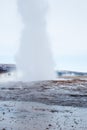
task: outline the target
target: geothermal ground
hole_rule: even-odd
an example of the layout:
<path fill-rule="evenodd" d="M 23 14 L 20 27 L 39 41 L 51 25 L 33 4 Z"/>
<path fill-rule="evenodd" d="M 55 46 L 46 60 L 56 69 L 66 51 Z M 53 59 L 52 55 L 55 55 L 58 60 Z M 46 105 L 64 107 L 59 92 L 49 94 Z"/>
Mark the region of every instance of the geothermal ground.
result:
<path fill-rule="evenodd" d="M 78 77 L 70 78 L 68 77 L 67 79 L 65 78 L 53 81 L 47 81 L 26 83 L 22 82 L 4 82 L 6 83 L 1 82 L 0 85 L 0 130 L 87 130 L 87 78 L 85 77 Z"/>

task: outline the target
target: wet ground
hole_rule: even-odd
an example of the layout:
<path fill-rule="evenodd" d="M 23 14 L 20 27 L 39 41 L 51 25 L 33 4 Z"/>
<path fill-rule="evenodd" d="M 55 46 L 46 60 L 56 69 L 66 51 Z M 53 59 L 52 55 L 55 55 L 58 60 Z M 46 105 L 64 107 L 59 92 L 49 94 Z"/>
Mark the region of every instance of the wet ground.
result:
<path fill-rule="evenodd" d="M 66 107 L 47 105 L 39 103 L 31 102 L 20 102 L 16 101 L 12 102 L 8 101 L 10 102 L 0 102 L 0 130 L 87 130 L 87 116 L 86 118 L 87 113 L 87 109 L 83 108 L 78 108 Z"/>
<path fill-rule="evenodd" d="M 87 130 L 87 116 L 86 118 L 87 112 L 87 82 L 86 78 L 72 78 L 74 79 L 69 79 L 63 80 L 65 79 L 52 81 L 34 82 L 29 83 L 19 82 L 12 82 L 0 83 L 0 130 Z"/>
<path fill-rule="evenodd" d="M 56 81 L 58 80 L 52 81 L 35 82 L 29 83 L 19 82 L 15 82 L 1 83 L 0 86 L 0 100 L 3 101 L 25 101 L 29 102 L 29 101 L 33 102 L 37 102 L 42 103 L 49 105 L 58 105 L 65 106 L 82 107 L 87 107 L 87 80 L 75 79 L 71 80 L 64 80 Z"/>

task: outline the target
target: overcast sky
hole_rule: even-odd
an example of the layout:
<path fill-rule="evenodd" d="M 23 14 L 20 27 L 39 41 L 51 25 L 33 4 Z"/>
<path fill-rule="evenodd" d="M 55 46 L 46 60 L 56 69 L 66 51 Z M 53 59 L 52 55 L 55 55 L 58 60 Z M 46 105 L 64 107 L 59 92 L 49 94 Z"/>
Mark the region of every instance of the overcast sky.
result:
<path fill-rule="evenodd" d="M 21 40 L 19 40 L 21 32 L 21 19 L 17 11 L 17 5 L 16 0 L 0 0 L 0 57 L 10 57 L 10 59 L 15 55 L 17 51 L 19 46 L 19 41 Z"/>
<path fill-rule="evenodd" d="M 54 60 L 55 58 L 55 63 L 57 68 L 62 70 L 63 69 L 72 70 L 83 71 L 87 71 L 87 0 L 49 0 L 49 4 L 47 28 L 49 33 L 49 37 L 51 42 L 52 49 Z M 22 26 L 21 16 L 19 14 L 17 10 L 17 0 L 0 0 L 0 55 L 1 59 L 3 59 L 7 61 L 8 60 L 3 57 L 9 57 L 10 61 L 12 62 L 14 61 L 13 57 L 14 58 L 18 49 L 20 41 L 20 38 Z"/>

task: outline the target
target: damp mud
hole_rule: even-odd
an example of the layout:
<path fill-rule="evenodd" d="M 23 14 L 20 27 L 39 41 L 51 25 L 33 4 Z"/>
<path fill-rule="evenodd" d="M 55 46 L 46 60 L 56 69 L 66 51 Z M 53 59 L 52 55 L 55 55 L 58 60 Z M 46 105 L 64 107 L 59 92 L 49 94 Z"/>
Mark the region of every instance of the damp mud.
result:
<path fill-rule="evenodd" d="M 87 130 L 87 116 L 86 118 L 87 112 L 87 82 L 86 78 L 75 78 L 71 79 L 62 79 L 50 81 L 34 82 L 29 82 L 31 83 L 25 82 L 4 82 L 6 83 L 0 82 L 0 130 Z"/>

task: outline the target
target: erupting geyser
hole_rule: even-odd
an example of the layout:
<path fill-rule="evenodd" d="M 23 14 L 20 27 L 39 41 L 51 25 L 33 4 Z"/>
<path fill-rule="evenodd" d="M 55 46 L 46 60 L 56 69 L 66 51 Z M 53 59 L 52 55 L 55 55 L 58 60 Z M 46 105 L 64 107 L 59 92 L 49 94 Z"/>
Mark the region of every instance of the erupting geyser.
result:
<path fill-rule="evenodd" d="M 22 80 L 25 81 L 33 81 L 46 80 L 50 80 L 55 78 L 54 67 L 51 53 L 50 48 L 49 41 L 47 36 L 46 23 L 46 17 L 48 5 L 47 4 L 47 0 L 18 0 L 18 9 L 20 14 L 21 14 L 23 22 L 25 26 L 22 32 L 20 48 L 19 47 L 19 52 L 17 62 L 18 70 L 19 68 L 22 73 Z"/>

